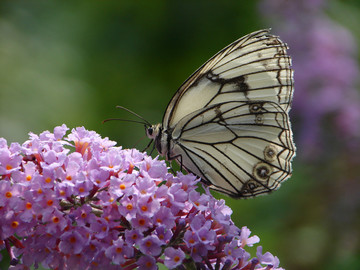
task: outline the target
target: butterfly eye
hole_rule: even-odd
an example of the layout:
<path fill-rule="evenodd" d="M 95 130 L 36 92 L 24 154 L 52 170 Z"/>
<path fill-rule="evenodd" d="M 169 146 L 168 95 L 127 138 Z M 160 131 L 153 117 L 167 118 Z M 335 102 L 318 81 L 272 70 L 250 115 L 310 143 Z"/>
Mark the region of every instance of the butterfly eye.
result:
<path fill-rule="evenodd" d="M 152 136 L 154 131 L 152 127 L 151 127 L 147 129 L 147 132 L 149 136 Z"/>

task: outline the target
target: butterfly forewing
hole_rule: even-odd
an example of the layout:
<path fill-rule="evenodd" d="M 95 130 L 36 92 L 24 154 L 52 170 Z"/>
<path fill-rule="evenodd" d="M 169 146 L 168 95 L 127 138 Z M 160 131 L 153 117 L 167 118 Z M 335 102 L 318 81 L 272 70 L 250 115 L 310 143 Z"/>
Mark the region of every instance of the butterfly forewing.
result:
<path fill-rule="evenodd" d="M 291 68 L 291 60 L 286 51 L 287 47 L 279 38 L 270 34 L 268 30 L 262 30 L 250 34 L 232 43 L 210 59 L 191 76 L 179 89 L 170 102 L 164 115 L 161 132 L 156 139 L 167 159 L 175 159 L 187 170 L 201 177 L 202 181 L 214 189 L 234 197 L 249 197 L 268 192 L 278 188 L 282 182 L 291 175 L 291 161 L 295 153 L 288 113 L 291 103 L 293 92 L 293 72 Z"/>
<path fill-rule="evenodd" d="M 270 100 L 279 103 L 285 111 L 288 111 L 292 95 L 293 82 L 292 79 L 291 61 L 289 57 L 286 53 L 286 45 L 276 37 L 268 33 L 268 30 L 262 30 L 248 35 L 232 43 L 210 59 L 191 76 L 180 88 L 168 105 L 163 121 L 163 125 L 169 127 L 174 127 L 176 123 L 188 114 L 209 105 L 228 100 L 248 101 L 255 100 Z"/>

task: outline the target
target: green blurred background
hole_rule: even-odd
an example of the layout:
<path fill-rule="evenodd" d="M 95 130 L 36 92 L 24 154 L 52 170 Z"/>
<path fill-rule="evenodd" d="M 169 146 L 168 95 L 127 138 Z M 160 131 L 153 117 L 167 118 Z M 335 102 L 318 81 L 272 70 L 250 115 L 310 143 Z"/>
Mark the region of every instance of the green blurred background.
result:
<path fill-rule="evenodd" d="M 296 23 L 288 23 L 281 9 L 292 1 L 283 0 L 253 1 L 44 1 L 0 1 L 0 136 L 11 142 L 22 142 L 28 138 L 28 132 L 39 133 L 64 123 L 70 128 L 84 126 L 116 141 L 125 148 L 135 147 L 142 149 L 149 140 L 143 140 L 144 126 L 122 122 L 101 123 L 104 119 L 114 117 L 133 119 L 128 113 L 116 109 L 115 105 L 122 105 L 145 117 L 151 123 L 160 122 L 167 103 L 180 85 L 191 73 L 216 52 L 239 37 L 259 29 L 272 27 L 274 34 L 283 31 L 297 33 L 298 38 L 309 29 L 297 29 Z M 360 269 L 359 161 L 355 155 L 359 155 L 359 149 L 345 148 L 340 131 L 338 136 L 322 139 L 322 151 L 315 156 L 303 154 L 306 144 L 297 143 L 299 153 L 294 163 L 294 176 L 280 190 L 270 195 L 248 200 L 235 200 L 224 197 L 234 212 L 232 218 L 239 227 L 246 225 L 260 238 L 263 249 L 279 257 L 282 267 L 289 269 Z M 360 35 L 359 23 L 360 11 L 360 1 L 346 1 L 304 0 L 307 8 L 319 10 L 312 16 L 320 15 L 347 29 L 357 45 Z M 304 132 L 304 125 L 296 124 L 302 120 L 302 109 L 296 109 L 292 114 L 296 142 L 298 133 Z M 333 117 L 334 111 L 324 116 L 323 134 L 331 134 L 332 122 L 327 119 Z M 276 8 L 268 9 L 263 4 L 274 2 Z M 354 136 L 343 139 L 356 141 L 358 137 Z M 291 45 L 291 37 L 283 38 Z M 295 49 L 289 52 L 302 56 Z M 352 59 L 358 64 L 356 53 Z M 352 122 L 356 126 L 360 126 L 360 122 Z"/>

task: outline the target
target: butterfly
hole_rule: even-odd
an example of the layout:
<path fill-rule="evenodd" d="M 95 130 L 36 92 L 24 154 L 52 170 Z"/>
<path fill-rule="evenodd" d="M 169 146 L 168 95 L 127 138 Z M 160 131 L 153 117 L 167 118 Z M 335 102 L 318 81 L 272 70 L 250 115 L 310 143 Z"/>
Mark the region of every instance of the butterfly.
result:
<path fill-rule="evenodd" d="M 289 178 L 292 173 L 291 162 L 296 152 L 288 113 L 290 109 L 293 95 L 293 71 L 291 67 L 291 59 L 287 54 L 287 45 L 276 36 L 272 35 L 269 29 L 251 33 L 235 41 L 213 56 L 191 75 L 181 86 L 170 101 L 163 117 L 162 123 L 146 127 L 146 134 L 153 142 L 160 155 L 170 161 L 175 160 L 187 171 L 196 175 L 212 189 L 235 198 L 251 197 L 270 192 L 279 188 L 282 182 Z"/>

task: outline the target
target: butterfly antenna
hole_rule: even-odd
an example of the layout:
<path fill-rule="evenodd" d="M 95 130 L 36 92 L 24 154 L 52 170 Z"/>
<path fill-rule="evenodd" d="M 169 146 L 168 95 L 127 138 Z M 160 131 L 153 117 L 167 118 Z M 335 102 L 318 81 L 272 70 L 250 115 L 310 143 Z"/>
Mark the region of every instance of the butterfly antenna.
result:
<path fill-rule="evenodd" d="M 116 118 L 109 118 L 102 121 L 102 123 L 104 123 L 110 121 L 116 120 L 118 121 L 131 122 L 143 124 L 147 125 L 147 123 L 139 121 L 126 119 Z"/>
<path fill-rule="evenodd" d="M 142 120 L 144 121 L 142 122 L 140 122 L 148 126 L 152 126 L 151 125 L 148 121 L 138 114 L 125 107 L 119 105 L 117 106 L 116 107 L 116 108 L 125 110 L 126 111 L 132 114 Z"/>

